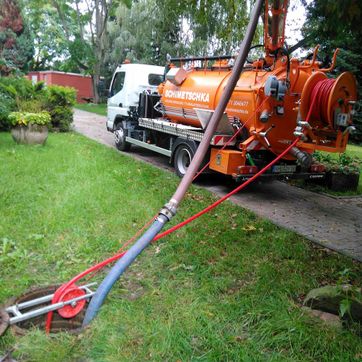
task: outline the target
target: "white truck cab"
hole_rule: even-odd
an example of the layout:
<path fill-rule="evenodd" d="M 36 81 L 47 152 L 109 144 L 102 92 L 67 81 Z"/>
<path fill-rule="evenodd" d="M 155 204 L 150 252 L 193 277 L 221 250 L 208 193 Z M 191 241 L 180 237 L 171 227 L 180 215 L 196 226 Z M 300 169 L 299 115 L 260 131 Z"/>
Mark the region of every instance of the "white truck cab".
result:
<path fill-rule="evenodd" d="M 187 125 L 173 123 L 168 119 L 164 117 L 160 94 L 158 92 L 158 85 L 165 81 L 165 67 L 142 64 L 133 64 L 127 63 L 117 67 L 111 82 L 107 107 L 107 117 L 106 126 L 108 131 L 114 134 L 115 145 L 119 151 L 129 151 L 132 145 L 150 150 L 166 156 L 175 167 L 175 171 L 178 176 L 183 177 L 203 136 L 203 129 Z M 216 145 L 216 135 L 212 140 L 211 145 Z"/>
<path fill-rule="evenodd" d="M 123 64 L 117 68 L 113 76 L 109 91 L 109 96 L 107 104 L 107 129 L 113 133 L 116 129 L 116 124 L 121 119 L 129 116 L 129 112 L 132 107 L 137 107 L 139 102 L 139 97 L 141 93 L 145 92 L 153 93 L 157 92 L 158 85 L 163 81 L 164 73 L 164 67 L 144 64 Z"/>

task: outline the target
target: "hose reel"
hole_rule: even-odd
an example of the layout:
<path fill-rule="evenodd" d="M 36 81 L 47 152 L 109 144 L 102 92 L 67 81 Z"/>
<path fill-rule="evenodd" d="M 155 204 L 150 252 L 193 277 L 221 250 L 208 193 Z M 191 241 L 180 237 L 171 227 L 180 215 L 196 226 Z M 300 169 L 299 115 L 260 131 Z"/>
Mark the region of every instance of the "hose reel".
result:
<path fill-rule="evenodd" d="M 341 127 L 345 128 L 351 125 L 351 112 L 353 105 L 357 98 L 357 87 L 355 79 L 351 73 L 347 72 L 343 73 L 336 79 L 329 78 L 322 72 L 316 72 L 306 82 L 301 95 L 300 114 L 302 120 L 307 120 L 313 127 L 321 129 L 327 127 L 333 130 L 337 130 Z M 309 111 L 310 113 L 310 119 L 307 119 Z M 317 101 L 312 102 L 312 98 Z M 310 107 L 314 108 L 310 112 Z"/>

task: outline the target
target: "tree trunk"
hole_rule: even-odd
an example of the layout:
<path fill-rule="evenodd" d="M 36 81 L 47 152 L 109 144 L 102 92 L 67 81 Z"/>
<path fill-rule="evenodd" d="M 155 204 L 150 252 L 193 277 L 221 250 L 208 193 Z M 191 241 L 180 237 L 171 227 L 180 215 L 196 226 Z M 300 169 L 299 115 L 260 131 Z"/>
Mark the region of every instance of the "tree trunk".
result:
<path fill-rule="evenodd" d="M 99 72 L 97 75 L 95 71 L 94 74 L 92 76 L 93 96 L 93 102 L 97 104 L 100 102 L 100 98 L 98 90 L 99 88 L 99 83 L 100 77 Z"/>

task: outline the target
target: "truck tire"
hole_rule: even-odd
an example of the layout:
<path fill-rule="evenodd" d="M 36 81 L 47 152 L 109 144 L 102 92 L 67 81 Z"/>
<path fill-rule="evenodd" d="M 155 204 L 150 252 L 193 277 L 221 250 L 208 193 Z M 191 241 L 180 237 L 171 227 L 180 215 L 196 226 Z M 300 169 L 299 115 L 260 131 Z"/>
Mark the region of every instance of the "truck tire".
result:
<path fill-rule="evenodd" d="M 190 164 L 195 152 L 189 145 L 183 143 L 178 146 L 175 151 L 174 158 L 174 164 L 175 172 L 181 179 L 185 174 L 187 170 L 187 169 Z"/>
<path fill-rule="evenodd" d="M 127 142 L 126 141 L 126 133 L 123 127 L 122 122 L 121 122 L 116 125 L 116 130 L 114 131 L 115 139 L 115 144 L 118 150 L 123 151 L 129 151 L 131 146 L 131 144 Z"/>

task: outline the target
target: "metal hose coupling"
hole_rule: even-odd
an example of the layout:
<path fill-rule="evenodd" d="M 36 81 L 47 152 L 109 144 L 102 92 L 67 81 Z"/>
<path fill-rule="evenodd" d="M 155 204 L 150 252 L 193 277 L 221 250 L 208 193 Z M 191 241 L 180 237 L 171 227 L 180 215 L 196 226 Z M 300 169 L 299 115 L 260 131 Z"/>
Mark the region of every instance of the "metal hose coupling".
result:
<path fill-rule="evenodd" d="M 311 155 L 308 153 L 304 151 L 302 151 L 298 148 L 294 146 L 294 147 L 290 148 L 292 149 L 288 152 L 292 155 L 297 159 L 302 167 L 302 168 L 307 169 L 311 166 L 313 160 Z"/>
<path fill-rule="evenodd" d="M 304 131 L 306 128 L 310 129 L 312 128 L 309 122 L 300 120 L 298 119 L 297 124 L 297 125 L 294 131 L 294 136 L 299 137 L 301 137 L 302 140 L 307 140 L 307 138 L 305 134 L 304 135 Z M 300 115 L 298 115 L 298 117 L 299 119 Z"/>
<path fill-rule="evenodd" d="M 164 207 L 160 210 L 159 214 L 161 214 L 167 218 L 169 222 L 175 215 L 176 215 L 177 211 L 178 202 L 174 199 L 171 199 L 168 203 L 164 205 Z"/>

